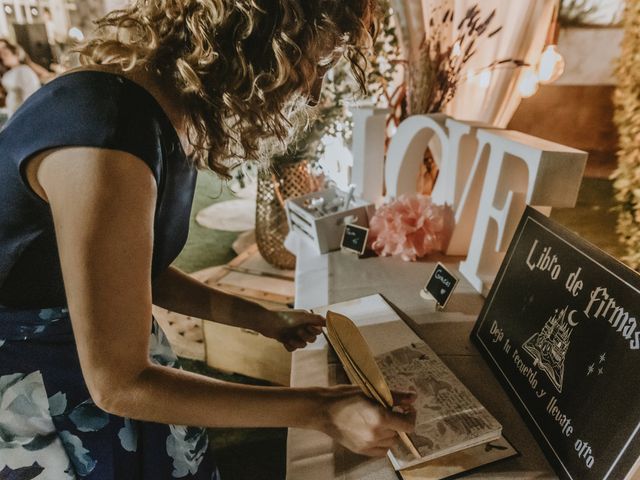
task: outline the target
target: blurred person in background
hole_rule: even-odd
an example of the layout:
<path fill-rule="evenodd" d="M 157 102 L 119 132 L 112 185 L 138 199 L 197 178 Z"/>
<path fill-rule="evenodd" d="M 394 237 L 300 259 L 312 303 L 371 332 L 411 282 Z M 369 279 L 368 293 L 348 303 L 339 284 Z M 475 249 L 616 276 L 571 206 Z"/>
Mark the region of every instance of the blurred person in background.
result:
<path fill-rule="evenodd" d="M 27 56 L 23 49 L 20 46 L 13 44 L 7 40 L 0 40 L 0 62 L 6 71 L 4 73 L 0 81 L 6 94 L 5 103 L 9 118 L 13 115 L 24 102 L 25 100 L 39 89 L 41 85 L 40 79 L 31 67 L 26 64 Z"/>

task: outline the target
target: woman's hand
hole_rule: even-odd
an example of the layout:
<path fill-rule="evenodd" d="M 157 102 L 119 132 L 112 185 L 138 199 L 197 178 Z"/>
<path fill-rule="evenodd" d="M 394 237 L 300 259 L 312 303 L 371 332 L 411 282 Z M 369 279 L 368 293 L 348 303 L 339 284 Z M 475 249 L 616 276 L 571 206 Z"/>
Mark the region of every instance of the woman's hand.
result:
<path fill-rule="evenodd" d="M 397 432 L 413 433 L 415 421 L 415 411 L 411 405 L 415 400 L 415 394 L 409 393 L 393 392 L 394 404 L 402 413 L 389 410 L 364 396 L 358 387 L 345 386 L 326 389 L 325 423 L 320 429 L 353 452 L 372 457 L 382 457 L 398 440 Z"/>
<path fill-rule="evenodd" d="M 326 323 L 324 317 L 301 310 L 291 310 L 275 311 L 264 309 L 255 322 L 254 329 L 263 335 L 277 340 L 282 343 L 288 351 L 293 351 L 299 348 L 303 348 L 309 343 L 313 343 L 318 335 L 322 333 L 322 328 Z"/>

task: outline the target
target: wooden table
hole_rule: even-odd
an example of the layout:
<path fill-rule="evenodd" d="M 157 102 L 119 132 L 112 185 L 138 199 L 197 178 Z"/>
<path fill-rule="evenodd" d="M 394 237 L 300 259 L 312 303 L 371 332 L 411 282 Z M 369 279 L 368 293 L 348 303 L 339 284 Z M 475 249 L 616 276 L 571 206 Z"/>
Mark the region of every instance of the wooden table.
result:
<path fill-rule="evenodd" d="M 443 360 L 471 391 L 503 425 L 503 434 L 522 455 L 483 467 L 469 474 L 464 478 L 481 479 L 553 479 L 557 478 L 528 429 L 492 372 L 469 339 L 470 332 L 484 301 L 461 276 L 457 289 L 444 312 L 433 312 L 432 307 L 419 296 L 419 291 L 434 267 L 436 261 L 440 261 L 457 274 L 458 259 L 450 257 L 431 257 L 428 262 L 409 263 L 395 258 L 373 258 L 359 259 L 354 255 L 338 252 L 317 256 L 302 240 L 298 246 L 298 265 L 296 275 L 296 307 L 311 308 L 380 293 L 392 304 L 404 313 L 403 319 Z M 398 480 L 388 459 L 369 459 L 352 454 L 333 442 L 329 437 L 316 431 L 289 429 L 287 450 L 287 480 Z M 291 385 L 299 387 L 315 385 L 332 385 L 336 380 L 336 365 L 328 364 L 326 346 L 312 345 L 293 354 Z"/>

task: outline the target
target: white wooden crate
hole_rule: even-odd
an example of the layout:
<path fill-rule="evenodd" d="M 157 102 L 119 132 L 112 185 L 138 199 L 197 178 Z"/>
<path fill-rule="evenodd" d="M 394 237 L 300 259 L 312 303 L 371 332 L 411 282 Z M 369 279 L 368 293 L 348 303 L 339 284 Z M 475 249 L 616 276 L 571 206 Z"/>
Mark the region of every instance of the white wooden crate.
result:
<path fill-rule="evenodd" d="M 337 189 L 333 188 L 297 197 L 291 198 L 286 201 L 286 211 L 290 230 L 299 233 L 302 238 L 311 243 L 320 255 L 340 248 L 340 244 L 346 222 L 368 228 L 369 218 L 374 214 L 374 204 L 360 199 L 355 199 L 348 210 L 339 210 L 333 213 L 319 216 L 309 207 L 313 199 L 323 198 L 326 206 L 339 197 L 345 198 L 347 194 Z"/>

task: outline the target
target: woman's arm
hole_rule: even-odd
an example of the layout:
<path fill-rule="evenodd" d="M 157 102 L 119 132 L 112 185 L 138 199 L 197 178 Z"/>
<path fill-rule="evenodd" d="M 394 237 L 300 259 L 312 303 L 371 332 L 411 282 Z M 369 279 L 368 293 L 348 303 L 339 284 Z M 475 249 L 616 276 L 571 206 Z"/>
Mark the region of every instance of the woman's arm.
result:
<path fill-rule="evenodd" d="M 281 342 L 287 350 L 292 351 L 314 341 L 325 322 L 324 318 L 305 311 L 284 310 L 270 310 L 256 303 L 219 291 L 204 284 L 175 268 L 171 267 L 154 282 L 153 293 L 154 304 L 182 314 L 242 328 L 249 328 Z"/>
<path fill-rule="evenodd" d="M 153 290 L 153 303 L 168 310 L 194 317 L 243 328 L 254 328 L 254 318 L 261 315 L 265 309 L 256 303 L 226 293 L 210 287 L 176 268 L 170 267 L 154 281 Z"/>
<path fill-rule="evenodd" d="M 207 377 L 151 364 L 148 358 L 148 340 L 151 327 L 151 266 L 156 185 L 150 169 L 140 160 L 126 153 L 83 148 L 52 151 L 27 171 L 31 184 L 51 205 L 71 319 L 83 375 L 93 400 L 100 408 L 117 415 L 150 421 L 212 427 L 277 427 L 289 426 L 317 429 L 328 433 L 353 451 L 378 456 L 394 441 L 395 432 L 412 430 L 413 417 L 388 411 L 372 403 L 352 388 L 294 389 L 245 386 L 216 381 Z M 404 395 L 398 403 L 407 405 L 412 400 Z"/>

